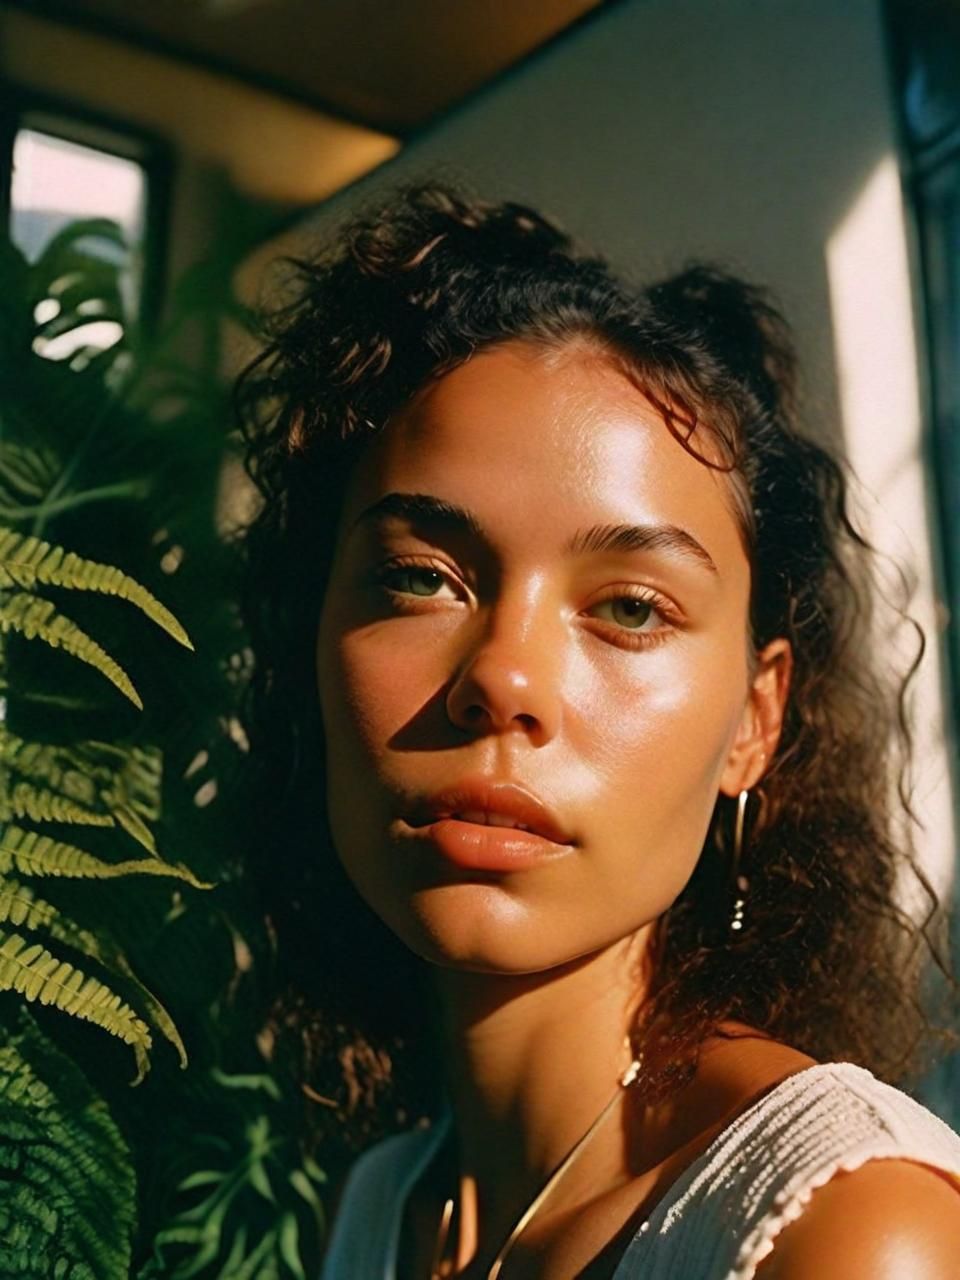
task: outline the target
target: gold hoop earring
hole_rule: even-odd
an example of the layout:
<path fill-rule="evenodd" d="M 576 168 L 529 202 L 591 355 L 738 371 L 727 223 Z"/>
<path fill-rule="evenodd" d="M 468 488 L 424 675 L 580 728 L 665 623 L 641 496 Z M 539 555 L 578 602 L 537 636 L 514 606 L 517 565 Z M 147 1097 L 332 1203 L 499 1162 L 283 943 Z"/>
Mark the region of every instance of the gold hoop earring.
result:
<path fill-rule="evenodd" d="M 749 795 L 749 789 L 742 789 L 739 795 L 735 821 L 731 875 L 734 886 L 734 894 L 733 911 L 729 926 L 731 933 L 739 933 L 743 929 L 745 914 L 744 909 L 750 881 L 739 870 L 742 856 L 746 806 Z"/>

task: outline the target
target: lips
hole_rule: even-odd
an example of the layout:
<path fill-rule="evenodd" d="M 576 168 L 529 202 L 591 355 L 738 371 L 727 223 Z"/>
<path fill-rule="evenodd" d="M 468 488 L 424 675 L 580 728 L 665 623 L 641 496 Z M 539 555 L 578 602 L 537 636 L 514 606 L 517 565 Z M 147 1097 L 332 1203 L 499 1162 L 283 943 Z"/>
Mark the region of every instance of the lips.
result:
<path fill-rule="evenodd" d="M 538 796 L 515 783 L 483 779 L 466 779 L 430 797 L 418 805 L 410 820 L 412 826 L 423 826 L 444 818 L 455 818 L 461 821 L 496 827 L 518 827 L 559 845 L 573 844 L 573 836 Z"/>

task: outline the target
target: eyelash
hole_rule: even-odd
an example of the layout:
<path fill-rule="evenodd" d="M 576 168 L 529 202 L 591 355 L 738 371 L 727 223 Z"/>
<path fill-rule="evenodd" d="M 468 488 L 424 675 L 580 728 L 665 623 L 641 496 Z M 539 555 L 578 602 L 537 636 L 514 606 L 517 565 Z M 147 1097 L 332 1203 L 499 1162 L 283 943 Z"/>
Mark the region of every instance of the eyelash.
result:
<path fill-rule="evenodd" d="M 593 607 L 612 601 L 625 599 L 650 605 L 666 624 L 651 632 L 643 632 L 611 623 L 606 624 L 619 638 L 617 642 L 628 648 L 637 649 L 650 648 L 666 639 L 680 624 L 681 618 L 678 611 L 666 597 L 649 589 L 645 591 L 613 591 L 594 603 Z M 401 591 L 389 585 L 388 579 L 397 572 L 421 570 L 438 574 L 450 585 L 452 580 L 448 572 L 435 562 L 411 559 L 392 559 L 377 568 L 373 581 L 403 609 L 411 599 L 429 600 L 435 598 L 430 596 L 417 596 L 411 592 Z"/>

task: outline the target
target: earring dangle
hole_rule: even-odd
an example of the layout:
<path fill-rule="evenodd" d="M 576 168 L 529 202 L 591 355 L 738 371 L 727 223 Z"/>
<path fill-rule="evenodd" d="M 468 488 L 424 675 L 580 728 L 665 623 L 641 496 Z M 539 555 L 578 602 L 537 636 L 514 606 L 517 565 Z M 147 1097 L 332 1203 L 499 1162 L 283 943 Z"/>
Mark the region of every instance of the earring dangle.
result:
<path fill-rule="evenodd" d="M 732 916 L 729 925 L 730 933 L 738 933 L 743 929 L 746 897 L 749 889 L 749 881 L 739 870 L 742 853 L 745 812 L 749 793 L 749 789 L 743 789 L 739 794 L 734 833 L 734 843 L 731 872 L 735 890 Z"/>

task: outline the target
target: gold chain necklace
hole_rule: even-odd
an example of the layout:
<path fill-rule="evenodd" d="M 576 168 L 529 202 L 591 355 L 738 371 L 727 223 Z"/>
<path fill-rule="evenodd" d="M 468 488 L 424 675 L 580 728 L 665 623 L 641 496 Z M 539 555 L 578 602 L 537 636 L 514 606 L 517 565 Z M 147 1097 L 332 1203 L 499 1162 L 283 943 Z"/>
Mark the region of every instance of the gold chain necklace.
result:
<path fill-rule="evenodd" d="M 619 1080 L 617 1089 L 584 1134 L 578 1139 L 549 1176 L 540 1190 L 519 1217 L 488 1271 L 486 1280 L 497 1280 L 507 1254 L 554 1187 L 600 1126 L 617 1100 L 622 1090 L 634 1082 L 639 1072 L 641 1059 L 635 1058 Z M 447 1198 L 444 1204 L 434 1250 L 430 1280 L 447 1280 L 452 1274 L 453 1262 L 444 1259 L 454 1205 L 453 1198 Z"/>

